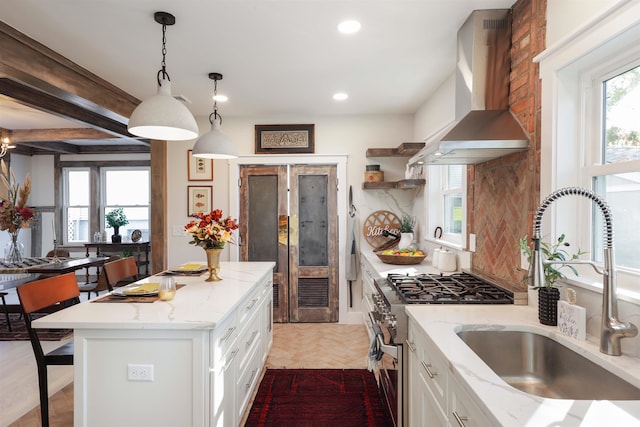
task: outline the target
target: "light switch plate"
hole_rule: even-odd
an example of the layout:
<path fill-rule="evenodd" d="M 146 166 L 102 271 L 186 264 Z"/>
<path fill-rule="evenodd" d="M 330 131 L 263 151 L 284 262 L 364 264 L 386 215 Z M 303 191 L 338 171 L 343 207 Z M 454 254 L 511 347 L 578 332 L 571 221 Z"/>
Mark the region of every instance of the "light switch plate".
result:
<path fill-rule="evenodd" d="M 172 228 L 172 235 L 178 237 L 183 236 L 185 235 L 185 231 L 183 226 L 178 225 L 174 225 Z"/>

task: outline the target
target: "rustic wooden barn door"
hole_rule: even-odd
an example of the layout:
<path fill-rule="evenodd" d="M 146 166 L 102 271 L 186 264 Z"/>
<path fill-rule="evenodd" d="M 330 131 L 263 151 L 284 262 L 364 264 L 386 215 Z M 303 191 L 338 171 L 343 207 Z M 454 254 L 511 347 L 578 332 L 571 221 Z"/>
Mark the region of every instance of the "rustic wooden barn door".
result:
<path fill-rule="evenodd" d="M 241 243 L 240 258 L 244 261 L 275 261 L 273 314 L 275 322 L 338 322 L 338 271 L 337 170 L 336 165 L 291 165 L 287 175 L 287 165 L 267 166 L 246 165 L 240 167 L 240 239 Z M 286 185 L 289 177 L 289 189 Z"/>
<path fill-rule="evenodd" d="M 329 165 L 296 165 L 291 167 L 290 176 L 290 218 L 289 259 L 289 309 L 291 322 L 338 322 L 338 274 L 337 180 L 337 167 Z"/>
<path fill-rule="evenodd" d="M 241 182 L 240 191 L 240 243 L 240 258 L 244 261 L 275 261 L 276 265 L 273 275 L 273 317 L 275 322 L 288 322 L 289 318 L 288 293 L 288 259 L 287 166 L 241 166 L 240 171 Z"/>

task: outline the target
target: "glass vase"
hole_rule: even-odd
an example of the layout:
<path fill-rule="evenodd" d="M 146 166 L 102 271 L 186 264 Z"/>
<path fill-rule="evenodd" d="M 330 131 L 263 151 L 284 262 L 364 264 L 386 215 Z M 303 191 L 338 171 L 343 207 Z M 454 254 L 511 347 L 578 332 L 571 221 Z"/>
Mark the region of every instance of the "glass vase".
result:
<path fill-rule="evenodd" d="M 216 248 L 212 249 L 205 249 L 207 258 L 207 265 L 209 276 L 205 281 L 208 282 L 214 281 L 218 281 L 223 280 L 217 275 L 220 271 L 220 266 L 219 261 L 222 250 L 223 249 Z"/>
<path fill-rule="evenodd" d="M 10 263 L 18 264 L 23 261 L 23 257 L 24 245 L 18 241 L 19 229 L 14 232 L 9 232 L 10 237 L 10 241 L 5 245 L 4 252 L 4 256 L 5 262 Z"/>

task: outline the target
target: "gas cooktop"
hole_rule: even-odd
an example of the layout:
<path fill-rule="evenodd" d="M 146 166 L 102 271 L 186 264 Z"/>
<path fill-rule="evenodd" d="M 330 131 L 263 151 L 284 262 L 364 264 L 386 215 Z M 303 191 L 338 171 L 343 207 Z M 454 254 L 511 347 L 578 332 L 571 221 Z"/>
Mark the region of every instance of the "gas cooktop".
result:
<path fill-rule="evenodd" d="M 388 274 L 387 283 L 394 289 L 402 303 L 407 304 L 514 304 L 513 293 L 483 279 L 469 273 L 464 272 L 449 275 L 423 274 L 412 276 L 397 274 Z"/>

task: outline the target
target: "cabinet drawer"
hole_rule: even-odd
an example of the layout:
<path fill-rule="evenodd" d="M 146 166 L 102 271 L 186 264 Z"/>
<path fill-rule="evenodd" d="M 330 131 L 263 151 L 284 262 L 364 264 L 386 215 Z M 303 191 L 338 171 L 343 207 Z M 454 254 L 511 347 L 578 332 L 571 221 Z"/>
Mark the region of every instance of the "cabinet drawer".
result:
<path fill-rule="evenodd" d="M 259 352 L 253 351 L 249 359 L 245 370 L 241 371 L 236 384 L 237 412 L 238 419 L 241 419 L 243 415 L 254 390 L 261 376 L 261 366 Z"/>
<path fill-rule="evenodd" d="M 242 327 L 250 316 L 257 311 L 259 306 L 258 301 L 259 303 L 263 291 L 262 286 L 252 292 L 249 297 L 244 300 L 240 305 L 237 311 L 238 324 Z"/>
<path fill-rule="evenodd" d="M 258 310 L 247 320 L 247 324 L 242 326 L 242 329 L 238 337 L 236 345 L 240 350 L 239 359 L 239 372 L 242 372 L 245 368 L 250 358 L 257 350 L 260 346 L 260 340 L 262 339 L 261 332 L 261 320 L 258 314 Z"/>
<path fill-rule="evenodd" d="M 234 343 L 238 334 L 238 325 L 236 319 L 235 312 L 231 312 L 229 316 L 220 322 L 212 332 L 211 360 L 214 366 L 219 366 L 224 355 L 229 352 L 229 350 Z"/>
<path fill-rule="evenodd" d="M 408 333 L 409 351 L 415 352 L 415 362 L 416 366 L 413 367 L 429 388 L 436 401 L 441 408 L 447 408 L 447 378 L 448 374 L 446 361 L 443 357 L 423 332 L 417 328 L 410 327 Z"/>

